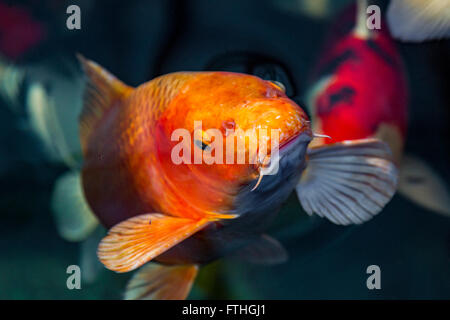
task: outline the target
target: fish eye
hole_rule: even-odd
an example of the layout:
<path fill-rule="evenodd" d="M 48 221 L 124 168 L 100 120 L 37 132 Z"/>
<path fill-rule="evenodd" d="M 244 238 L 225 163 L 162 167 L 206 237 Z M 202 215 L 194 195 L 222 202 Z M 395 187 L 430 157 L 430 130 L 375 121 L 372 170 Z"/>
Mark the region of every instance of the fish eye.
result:
<path fill-rule="evenodd" d="M 194 140 L 195 145 L 203 150 L 209 150 L 210 146 L 204 142 L 199 140 Z"/>
<path fill-rule="evenodd" d="M 203 150 L 209 150 L 210 148 L 210 144 L 212 141 L 210 136 L 203 130 L 201 130 L 201 139 L 194 139 L 194 143 L 197 147 L 202 149 Z"/>

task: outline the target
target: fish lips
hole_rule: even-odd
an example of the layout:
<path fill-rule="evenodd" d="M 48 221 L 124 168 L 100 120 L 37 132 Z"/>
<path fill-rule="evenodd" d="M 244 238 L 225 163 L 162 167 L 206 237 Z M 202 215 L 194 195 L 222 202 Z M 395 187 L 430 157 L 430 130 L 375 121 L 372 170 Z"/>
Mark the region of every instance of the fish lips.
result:
<path fill-rule="evenodd" d="M 303 132 L 282 145 L 279 150 L 278 169 L 275 174 L 266 174 L 255 189 L 258 179 L 255 179 L 241 189 L 234 202 L 234 214 L 240 215 L 257 212 L 262 212 L 275 209 L 285 201 L 297 184 L 305 167 L 306 161 L 305 162 L 307 148 L 312 138 L 311 134 L 307 132 Z"/>

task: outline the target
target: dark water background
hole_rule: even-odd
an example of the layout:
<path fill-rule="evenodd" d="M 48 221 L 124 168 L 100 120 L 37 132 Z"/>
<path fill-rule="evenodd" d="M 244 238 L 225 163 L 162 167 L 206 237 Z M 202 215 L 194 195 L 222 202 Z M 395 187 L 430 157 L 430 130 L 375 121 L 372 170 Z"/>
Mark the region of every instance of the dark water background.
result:
<path fill-rule="evenodd" d="M 283 10 L 272 1 L 221 1 L 193 0 L 115 1 L 76 1 L 82 11 L 82 29 L 70 31 L 65 26 L 67 1 L 8 1 L 13 5 L 21 5 L 47 28 L 47 36 L 42 43 L 17 59 L 17 65 L 40 64 L 64 74 L 60 61 L 64 59 L 75 61 L 74 55 L 77 51 L 101 64 L 128 84 L 137 85 L 158 75 L 174 71 L 215 69 L 249 72 L 279 80 L 287 85 L 288 93 L 301 103 L 308 73 L 318 56 L 321 45 L 332 17 L 323 20 L 310 18 L 294 11 Z M 289 250 L 290 260 L 282 265 L 268 267 L 244 264 L 231 260 L 214 263 L 203 270 L 192 293 L 191 298 L 370 299 L 450 298 L 450 219 L 419 207 L 397 194 L 377 218 L 360 226 L 340 227 L 318 218 L 306 217 L 293 193 L 271 231 Z M 92 284 L 82 283 L 82 290 L 68 290 L 66 286 L 66 267 L 79 262 L 80 245 L 63 240 L 58 236 L 50 209 L 50 198 L 53 185 L 58 176 L 68 170 L 64 165 L 48 161 L 39 142 L 25 127 L 23 114 L 13 112 L 2 102 L 0 115 L 0 299 L 119 299 L 131 274 L 117 274 L 104 269 Z M 436 41 L 424 44 L 398 44 L 407 68 L 410 88 L 410 120 L 406 151 L 425 159 L 447 182 L 450 176 L 449 159 L 450 41 Z M 381 267 L 381 290 L 368 290 L 366 286 L 366 267 L 373 264 Z M 335 1 L 334 8 L 338 6 L 348 1 Z M 383 10 L 385 2 L 380 1 Z"/>

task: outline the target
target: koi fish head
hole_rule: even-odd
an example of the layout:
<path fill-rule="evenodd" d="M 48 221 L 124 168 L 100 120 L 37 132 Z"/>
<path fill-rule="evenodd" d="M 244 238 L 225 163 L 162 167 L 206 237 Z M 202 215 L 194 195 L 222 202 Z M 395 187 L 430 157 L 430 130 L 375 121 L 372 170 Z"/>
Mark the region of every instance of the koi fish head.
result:
<path fill-rule="evenodd" d="M 299 106 L 285 96 L 281 85 L 247 75 L 223 72 L 212 72 L 198 74 L 181 89 L 160 118 L 156 130 L 156 140 L 158 154 L 164 175 L 170 184 L 185 201 L 195 205 L 197 209 L 225 214 L 241 215 L 245 211 L 255 211 L 255 206 L 267 207 L 269 199 L 268 194 L 276 194 L 281 202 L 292 190 L 301 172 L 301 167 L 305 157 L 306 148 L 312 136 L 307 116 Z"/>

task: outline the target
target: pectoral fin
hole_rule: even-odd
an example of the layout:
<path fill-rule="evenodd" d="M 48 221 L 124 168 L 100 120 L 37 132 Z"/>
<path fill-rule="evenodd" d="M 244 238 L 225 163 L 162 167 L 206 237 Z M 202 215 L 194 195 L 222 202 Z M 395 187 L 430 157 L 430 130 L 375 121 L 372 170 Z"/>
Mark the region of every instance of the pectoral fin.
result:
<path fill-rule="evenodd" d="M 445 183 L 432 168 L 419 159 L 411 156 L 404 156 L 401 163 L 399 181 L 399 192 L 412 201 L 426 208 L 445 215 L 450 216 L 450 196 L 449 191 Z"/>
<path fill-rule="evenodd" d="M 148 263 L 139 270 L 132 278 L 126 287 L 125 300 L 179 300 L 186 299 L 198 272 L 198 267 L 195 265 L 183 265 L 167 266 L 154 263 Z"/>
<path fill-rule="evenodd" d="M 357 140 L 345 141 L 330 145 L 326 145 L 309 149 L 308 154 L 309 160 L 306 168 L 296 189 L 300 201 L 306 212 L 310 215 L 314 213 L 331 221 L 336 224 L 345 225 L 362 223 L 370 219 L 382 209 L 395 193 L 397 181 L 397 170 L 392 160 L 390 151 L 386 144 L 376 139 L 363 139 Z"/>
<path fill-rule="evenodd" d="M 203 219 L 195 220 L 168 216 L 156 213 L 138 215 L 116 225 L 110 229 L 107 236 L 103 238 L 98 248 L 97 254 L 101 262 L 109 269 L 118 272 L 125 272 L 133 270 L 139 267 L 179 243 L 204 227 L 211 221 L 207 219 Z"/>

